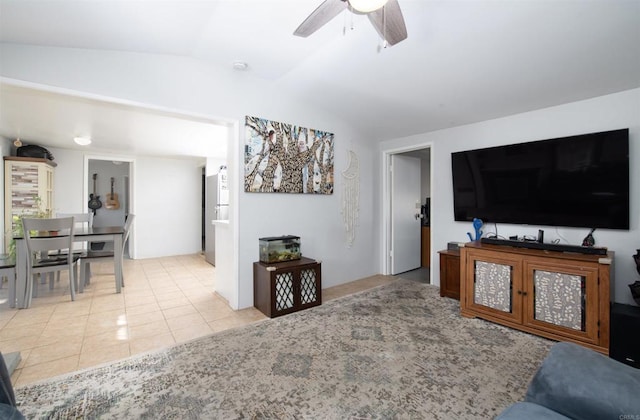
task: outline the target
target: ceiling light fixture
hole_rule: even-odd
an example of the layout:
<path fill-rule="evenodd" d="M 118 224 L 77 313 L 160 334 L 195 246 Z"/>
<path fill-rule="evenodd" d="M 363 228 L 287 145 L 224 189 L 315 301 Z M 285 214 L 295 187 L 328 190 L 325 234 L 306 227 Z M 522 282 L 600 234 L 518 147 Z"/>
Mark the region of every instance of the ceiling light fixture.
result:
<path fill-rule="evenodd" d="M 352 8 L 359 12 L 364 13 L 368 13 L 379 9 L 385 5 L 388 0 L 349 0 L 349 4 L 350 4 Z"/>
<path fill-rule="evenodd" d="M 92 140 L 88 137 L 82 137 L 78 136 L 73 139 L 75 143 L 82 146 L 86 146 L 90 144 L 91 144 Z"/>
<path fill-rule="evenodd" d="M 22 141 L 18 138 L 16 138 L 16 139 L 13 143 L 14 146 L 17 147 L 21 147 L 23 145 Z"/>
<path fill-rule="evenodd" d="M 248 64 L 245 62 L 239 61 L 237 61 L 233 63 L 233 69 L 239 71 L 246 71 L 248 68 Z"/>

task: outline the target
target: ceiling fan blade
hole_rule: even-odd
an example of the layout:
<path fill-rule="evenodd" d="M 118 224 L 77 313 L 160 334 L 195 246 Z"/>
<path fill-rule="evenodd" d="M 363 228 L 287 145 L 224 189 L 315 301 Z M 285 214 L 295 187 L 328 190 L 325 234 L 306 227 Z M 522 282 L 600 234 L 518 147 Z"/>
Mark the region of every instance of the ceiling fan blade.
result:
<path fill-rule="evenodd" d="M 348 4 L 347 1 L 341 0 L 326 0 L 315 9 L 300 25 L 294 32 L 294 35 L 303 37 L 307 37 L 327 23 L 341 12 L 346 9 Z"/>
<path fill-rule="evenodd" d="M 381 37 L 387 41 L 390 45 L 394 45 L 407 38 L 407 32 L 403 16 L 397 0 L 389 0 L 384 7 L 368 14 L 369 19 Z"/>

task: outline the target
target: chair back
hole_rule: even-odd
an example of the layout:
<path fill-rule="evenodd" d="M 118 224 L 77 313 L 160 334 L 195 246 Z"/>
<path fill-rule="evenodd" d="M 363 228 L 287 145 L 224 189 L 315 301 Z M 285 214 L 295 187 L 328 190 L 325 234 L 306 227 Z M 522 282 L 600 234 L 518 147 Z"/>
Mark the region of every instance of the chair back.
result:
<path fill-rule="evenodd" d="M 87 213 L 57 213 L 56 216 L 57 218 L 74 217 L 74 223 L 76 227 L 93 227 L 93 221 L 94 215 L 92 211 Z"/>
<path fill-rule="evenodd" d="M 15 267 L 15 257 L 11 256 L 7 254 L 1 254 L 0 257 L 0 270 L 7 268 L 10 268 Z"/>
<path fill-rule="evenodd" d="M 124 227 L 123 239 L 122 244 L 123 242 L 123 249 L 125 248 L 124 247 L 127 242 L 131 229 L 131 227 L 135 217 L 135 215 L 130 213 L 127 217 Z"/>
<path fill-rule="evenodd" d="M 75 228 L 89 228 L 93 226 L 93 222 L 94 214 L 92 211 L 87 213 L 57 213 L 55 217 L 61 218 L 70 217 L 74 217 L 74 224 Z M 89 248 L 89 244 L 86 242 L 76 242 L 73 246 L 73 252 L 80 252 L 85 251 Z"/>
<path fill-rule="evenodd" d="M 40 252 L 44 255 L 50 251 L 58 251 L 71 249 L 73 243 L 74 229 L 74 221 L 73 217 L 62 218 L 42 219 L 37 218 L 33 219 L 27 218 L 22 219 L 24 234 L 28 251 L 27 256 L 27 262 L 31 267 L 34 263 L 34 253 Z M 46 234 L 39 233 L 33 234 L 33 232 L 50 232 Z"/>

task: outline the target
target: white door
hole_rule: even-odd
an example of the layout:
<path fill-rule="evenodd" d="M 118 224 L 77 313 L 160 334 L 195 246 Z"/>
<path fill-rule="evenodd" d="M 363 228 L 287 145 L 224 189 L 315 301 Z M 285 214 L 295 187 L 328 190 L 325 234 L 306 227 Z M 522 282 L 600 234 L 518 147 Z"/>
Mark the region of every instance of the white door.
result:
<path fill-rule="evenodd" d="M 396 274 L 419 268 L 421 264 L 421 221 L 416 218 L 416 214 L 420 214 L 421 198 L 421 162 L 419 158 L 397 155 L 391 155 L 391 274 Z"/>

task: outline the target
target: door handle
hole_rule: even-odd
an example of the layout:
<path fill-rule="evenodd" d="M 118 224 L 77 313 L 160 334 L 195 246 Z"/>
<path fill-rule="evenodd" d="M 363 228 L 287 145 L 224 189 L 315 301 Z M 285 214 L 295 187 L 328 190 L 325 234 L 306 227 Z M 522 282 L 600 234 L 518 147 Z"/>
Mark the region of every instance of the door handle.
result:
<path fill-rule="evenodd" d="M 416 220 L 422 219 L 424 216 L 424 215 L 420 213 L 417 213 L 414 215 Z"/>

